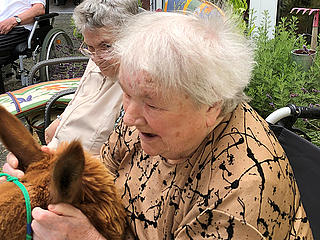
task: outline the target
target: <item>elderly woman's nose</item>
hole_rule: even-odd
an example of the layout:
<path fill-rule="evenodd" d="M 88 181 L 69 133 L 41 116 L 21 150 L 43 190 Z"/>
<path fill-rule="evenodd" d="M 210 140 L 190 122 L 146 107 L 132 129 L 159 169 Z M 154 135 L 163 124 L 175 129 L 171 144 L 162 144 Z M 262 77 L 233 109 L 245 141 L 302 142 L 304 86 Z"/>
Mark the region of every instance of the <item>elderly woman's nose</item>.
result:
<path fill-rule="evenodd" d="M 145 124 L 146 122 L 142 114 L 139 104 L 134 103 L 130 103 L 123 109 L 125 109 L 125 113 L 123 119 L 125 124 L 129 126 L 140 126 Z"/>

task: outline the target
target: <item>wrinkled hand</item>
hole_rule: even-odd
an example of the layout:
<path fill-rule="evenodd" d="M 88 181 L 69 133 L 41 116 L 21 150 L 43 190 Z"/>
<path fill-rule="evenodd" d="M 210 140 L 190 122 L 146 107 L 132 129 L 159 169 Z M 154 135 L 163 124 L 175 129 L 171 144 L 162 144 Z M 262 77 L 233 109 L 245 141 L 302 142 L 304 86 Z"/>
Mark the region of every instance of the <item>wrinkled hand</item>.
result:
<path fill-rule="evenodd" d="M 10 152 L 7 156 L 6 158 L 6 162 L 3 166 L 3 167 L 2 171 L 14 177 L 21 178 L 24 176 L 24 172 L 18 169 L 18 164 L 19 164 L 18 160 L 14 154 Z M 6 177 L 1 177 L 0 181 L 6 181 Z"/>
<path fill-rule="evenodd" d="M 7 156 L 6 158 L 6 162 L 3 166 L 3 167 L 2 171 L 14 177 L 21 178 L 24 176 L 24 172 L 18 169 L 19 162 L 15 155 L 14 154 L 10 152 Z M 42 146 L 41 149 L 43 151 L 49 153 L 53 153 L 54 151 L 46 146 Z M 6 177 L 1 177 L 0 180 L 0 182 L 6 181 Z"/>
<path fill-rule="evenodd" d="M 60 120 L 59 119 L 55 119 L 45 130 L 45 138 L 46 144 L 49 144 L 51 141 L 60 122 Z"/>
<path fill-rule="evenodd" d="M 36 240 L 77 240 L 81 239 L 92 240 L 100 240 L 104 239 L 96 229 L 91 224 L 88 219 L 80 210 L 76 208 L 71 205 L 63 203 L 58 203 L 60 204 L 49 205 L 47 210 L 42 209 L 39 207 L 34 208 L 32 212 L 33 221 L 31 225 L 33 230 L 33 239 Z"/>
<path fill-rule="evenodd" d="M 6 34 L 12 30 L 12 28 L 16 26 L 17 24 L 16 20 L 12 17 L 7 19 L 6 19 L 0 22 L 0 34 Z"/>

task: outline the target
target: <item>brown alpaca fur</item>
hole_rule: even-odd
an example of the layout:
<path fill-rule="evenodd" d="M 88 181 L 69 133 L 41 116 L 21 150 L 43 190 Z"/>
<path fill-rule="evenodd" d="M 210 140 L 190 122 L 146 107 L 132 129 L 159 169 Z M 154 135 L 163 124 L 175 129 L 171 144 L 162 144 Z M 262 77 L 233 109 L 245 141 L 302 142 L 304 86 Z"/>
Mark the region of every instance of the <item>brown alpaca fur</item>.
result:
<path fill-rule="evenodd" d="M 25 172 L 25 176 L 20 179 L 28 191 L 30 196 L 32 209 L 37 206 L 46 209 L 48 204 L 62 202 L 69 203 L 78 208 L 84 213 L 99 232 L 107 239 L 114 240 L 121 239 L 126 225 L 125 212 L 120 199 L 114 186 L 113 178 L 105 167 L 99 160 L 92 157 L 83 151 L 81 144 L 77 141 L 67 144 L 61 144 L 54 154 L 49 154 L 42 152 L 39 145 L 19 120 L 0 106 L 0 137 L 5 146 L 19 159 L 19 168 Z M 25 239 L 26 235 L 26 210 L 25 201 L 22 192 L 14 183 L 8 182 L 0 183 L 0 240 L 18 240 Z"/>

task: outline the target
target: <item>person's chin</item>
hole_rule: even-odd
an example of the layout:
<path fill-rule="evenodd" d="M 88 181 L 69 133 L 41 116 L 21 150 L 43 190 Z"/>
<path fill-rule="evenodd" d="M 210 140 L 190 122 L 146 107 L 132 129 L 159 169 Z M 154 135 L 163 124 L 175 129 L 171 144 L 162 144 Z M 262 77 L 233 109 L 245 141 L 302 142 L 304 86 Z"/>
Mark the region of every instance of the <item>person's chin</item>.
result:
<path fill-rule="evenodd" d="M 158 155 L 159 153 L 157 150 L 157 146 L 160 139 L 160 137 L 156 135 L 154 135 L 144 134 L 140 132 L 139 135 L 141 143 L 141 146 L 145 153 L 152 156 Z"/>

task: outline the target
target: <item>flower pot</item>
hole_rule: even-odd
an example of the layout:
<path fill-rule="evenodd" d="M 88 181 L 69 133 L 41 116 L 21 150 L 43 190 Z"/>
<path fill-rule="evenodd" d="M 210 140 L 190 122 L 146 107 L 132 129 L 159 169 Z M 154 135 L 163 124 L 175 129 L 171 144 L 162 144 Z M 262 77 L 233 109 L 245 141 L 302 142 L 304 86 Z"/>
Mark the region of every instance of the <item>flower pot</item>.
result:
<path fill-rule="evenodd" d="M 297 64 L 297 65 L 301 66 L 304 71 L 310 70 L 309 69 L 312 64 L 316 56 L 316 51 L 314 50 L 310 50 L 306 51 L 303 49 L 296 49 L 291 51 L 292 56 L 292 60 L 296 62 Z"/>

